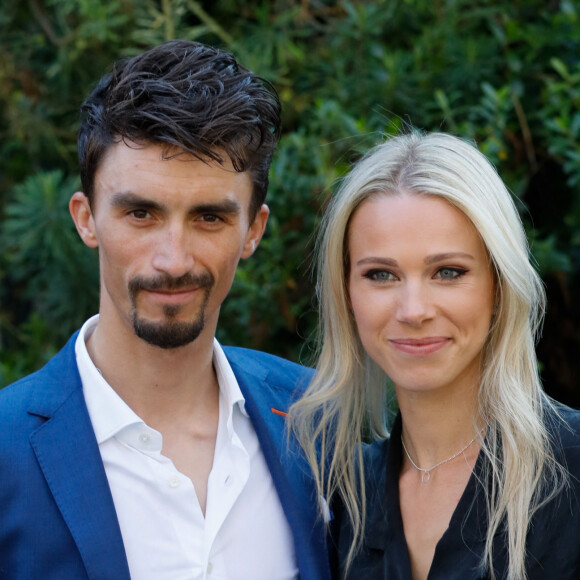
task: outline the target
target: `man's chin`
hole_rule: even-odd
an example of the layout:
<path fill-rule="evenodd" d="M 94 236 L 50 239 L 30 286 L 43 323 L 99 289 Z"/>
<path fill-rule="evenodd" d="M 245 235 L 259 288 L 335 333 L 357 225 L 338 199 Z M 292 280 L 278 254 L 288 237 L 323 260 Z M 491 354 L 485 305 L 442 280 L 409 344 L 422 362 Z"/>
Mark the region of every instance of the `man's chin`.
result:
<path fill-rule="evenodd" d="M 135 317 L 133 318 L 133 327 L 136 335 L 149 344 L 164 349 L 176 349 L 187 345 L 196 340 L 203 330 L 205 323 L 204 319 L 191 322 L 183 322 L 174 320 L 167 322 L 154 322 Z"/>

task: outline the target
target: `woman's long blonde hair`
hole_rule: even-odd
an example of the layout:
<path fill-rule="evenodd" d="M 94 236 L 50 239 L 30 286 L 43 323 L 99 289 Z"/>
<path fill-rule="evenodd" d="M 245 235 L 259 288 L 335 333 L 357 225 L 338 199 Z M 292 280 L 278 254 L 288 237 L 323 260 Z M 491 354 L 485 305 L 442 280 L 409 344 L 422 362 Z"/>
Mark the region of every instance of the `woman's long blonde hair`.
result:
<path fill-rule="evenodd" d="M 387 437 L 386 375 L 367 355 L 361 343 L 349 304 L 347 281 L 349 270 L 348 229 L 353 214 L 366 199 L 402 191 L 443 198 L 470 218 L 486 246 L 496 278 L 498 304 L 484 354 L 479 392 L 479 413 L 488 425 L 482 448 L 488 460 L 489 471 L 483 481 L 492 480 L 492 488 L 485 487 L 489 524 L 482 566 L 493 576 L 492 545 L 494 535 L 506 528 L 509 559 L 508 580 L 525 579 L 526 536 L 531 518 L 537 508 L 559 492 L 565 482 L 565 472 L 555 460 L 543 416 L 551 404 L 541 388 L 535 351 L 535 339 L 541 326 L 545 308 L 545 295 L 542 282 L 530 262 L 527 239 L 514 202 L 492 165 L 472 144 L 447 134 L 435 133 L 423 135 L 416 132 L 389 139 L 371 150 L 343 180 L 325 215 L 318 244 L 318 285 L 321 341 L 316 374 L 304 397 L 291 408 L 292 423 L 314 472 L 320 495 L 329 501 L 337 494 L 341 497 L 352 525 L 354 539 L 346 562 L 350 563 L 362 539 L 366 505 L 361 443 L 367 437 L 375 439 Z"/>

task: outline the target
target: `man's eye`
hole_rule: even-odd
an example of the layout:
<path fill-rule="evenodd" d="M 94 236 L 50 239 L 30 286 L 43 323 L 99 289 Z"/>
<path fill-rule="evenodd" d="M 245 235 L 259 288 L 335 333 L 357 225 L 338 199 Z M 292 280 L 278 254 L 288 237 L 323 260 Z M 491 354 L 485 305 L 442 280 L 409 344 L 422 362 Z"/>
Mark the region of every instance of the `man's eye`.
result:
<path fill-rule="evenodd" d="M 215 223 L 223 220 L 217 215 L 215 214 L 205 214 L 201 216 L 200 215 L 200 220 L 204 222 L 211 223 Z"/>
<path fill-rule="evenodd" d="M 151 215 L 149 211 L 142 209 L 137 209 L 129 212 L 130 215 L 135 218 L 139 220 L 142 220 L 147 219 L 152 216 Z"/>

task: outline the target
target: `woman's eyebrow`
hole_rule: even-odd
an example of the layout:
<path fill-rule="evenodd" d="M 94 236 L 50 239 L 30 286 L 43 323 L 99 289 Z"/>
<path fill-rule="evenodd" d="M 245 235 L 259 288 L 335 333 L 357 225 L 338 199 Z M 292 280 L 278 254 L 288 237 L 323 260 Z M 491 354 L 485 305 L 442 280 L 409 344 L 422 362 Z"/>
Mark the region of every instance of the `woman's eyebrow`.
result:
<path fill-rule="evenodd" d="M 436 254 L 428 256 L 424 259 L 424 263 L 428 265 L 431 264 L 456 258 L 464 258 L 472 260 L 475 260 L 474 256 L 466 252 L 457 251 L 459 252 L 449 252 Z"/>
<path fill-rule="evenodd" d="M 371 256 L 367 257 L 361 259 L 356 262 L 356 265 L 363 265 L 369 263 L 377 264 L 381 264 L 392 267 L 397 267 L 398 263 L 395 259 L 384 257 L 375 257 Z"/>

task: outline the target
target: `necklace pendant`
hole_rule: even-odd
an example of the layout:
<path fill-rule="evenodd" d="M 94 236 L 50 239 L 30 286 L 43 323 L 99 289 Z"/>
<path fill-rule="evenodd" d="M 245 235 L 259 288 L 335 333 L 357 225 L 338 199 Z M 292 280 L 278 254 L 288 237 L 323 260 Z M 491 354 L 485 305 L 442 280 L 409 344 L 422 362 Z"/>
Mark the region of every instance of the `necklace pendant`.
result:
<path fill-rule="evenodd" d="M 424 483 L 428 483 L 430 480 L 430 471 L 424 470 L 426 471 L 422 471 L 421 476 L 421 482 Z"/>

